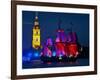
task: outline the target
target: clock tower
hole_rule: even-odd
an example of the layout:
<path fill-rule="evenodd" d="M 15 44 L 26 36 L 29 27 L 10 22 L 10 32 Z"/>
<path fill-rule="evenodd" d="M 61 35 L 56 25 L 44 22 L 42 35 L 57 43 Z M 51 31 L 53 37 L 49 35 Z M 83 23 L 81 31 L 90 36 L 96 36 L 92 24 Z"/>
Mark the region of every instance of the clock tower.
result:
<path fill-rule="evenodd" d="M 40 48 L 40 29 L 38 20 L 38 16 L 36 14 L 35 19 L 33 28 L 32 32 L 33 30 L 32 41 L 32 47 L 36 49 Z"/>

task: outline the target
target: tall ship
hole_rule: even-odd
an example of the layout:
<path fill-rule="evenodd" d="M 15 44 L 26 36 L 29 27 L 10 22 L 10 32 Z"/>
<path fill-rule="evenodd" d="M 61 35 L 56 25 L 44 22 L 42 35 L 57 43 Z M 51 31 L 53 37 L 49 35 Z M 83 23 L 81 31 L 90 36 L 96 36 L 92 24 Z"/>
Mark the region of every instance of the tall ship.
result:
<path fill-rule="evenodd" d="M 78 43 L 77 38 L 77 34 L 74 32 L 72 30 L 67 33 L 67 36 L 65 33 L 64 29 L 62 29 L 59 27 L 56 32 L 56 37 L 54 41 L 50 38 L 47 39 L 45 44 L 43 46 L 43 50 L 42 48 L 41 55 L 40 56 L 42 61 L 45 62 L 59 62 L 60 61 L 65 62 L 72 61 L 76 61 L 77 58 L 79 54 L 79 50 L 78 52 L 79 48 L 78 50 L 79 47 L 77 41 Z"/>

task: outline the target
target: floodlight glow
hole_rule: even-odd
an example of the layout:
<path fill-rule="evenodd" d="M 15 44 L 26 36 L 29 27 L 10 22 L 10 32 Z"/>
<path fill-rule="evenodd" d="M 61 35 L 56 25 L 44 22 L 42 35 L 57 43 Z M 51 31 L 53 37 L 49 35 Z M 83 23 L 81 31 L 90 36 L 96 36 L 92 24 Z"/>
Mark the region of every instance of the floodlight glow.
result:
<path fill-rule="evenodd" d="M 52 55 L 52 56 L 56 56 L 56 52 L 54 51 Z"/>
<path fill-rule="evenodd" d="M 39 57 L 39 53 L 37 52 L 35 52 L 34 55 L 34 57 Z"/>

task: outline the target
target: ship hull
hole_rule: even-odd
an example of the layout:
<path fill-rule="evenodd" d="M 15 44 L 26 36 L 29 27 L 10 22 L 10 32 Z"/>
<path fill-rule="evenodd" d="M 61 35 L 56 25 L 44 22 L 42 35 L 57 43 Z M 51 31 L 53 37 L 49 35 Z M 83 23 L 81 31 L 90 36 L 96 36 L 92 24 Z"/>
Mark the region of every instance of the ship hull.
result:
<path fill-rule="evenodd" d="M 75 57 L 68 57 L 64 56 L 60 57 L 53 57 L 41 56 L 41 60 L 44 62 L 74 62 L 78 59 Z"/>

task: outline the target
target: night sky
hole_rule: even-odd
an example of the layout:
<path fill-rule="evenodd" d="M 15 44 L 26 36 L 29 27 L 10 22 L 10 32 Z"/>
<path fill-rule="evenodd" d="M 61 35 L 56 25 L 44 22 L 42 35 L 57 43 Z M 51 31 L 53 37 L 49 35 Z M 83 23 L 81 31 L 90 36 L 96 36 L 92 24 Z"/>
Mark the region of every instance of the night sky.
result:
<path fill-rule="evenodd" d="M 58 28 L 59 20 L 61 23 L 60 25 L 62 29 L 64 29 L 66 34 L 67 34 L 69 29 L 72 27 L 72 31 L 76 32 L 78 37 L 78 42 L 83 46 L 89 46 L 89 14 L 84 14 L 68 13 L 48 12 L 38 12 L 39 24 L 40 24 L 41 34 L 41 43 L 43 44 L 46 40 L 49 37 L 53 39 L 54 40 L 56 36 L 56 32 Z M 22 44 L 23 50 L 27 50 L 31 48 L 32 46 L 32 29 L 34 24 L 34 20 L 35 18 L 36 12 L 32 11 L 22 11 Z"/>

